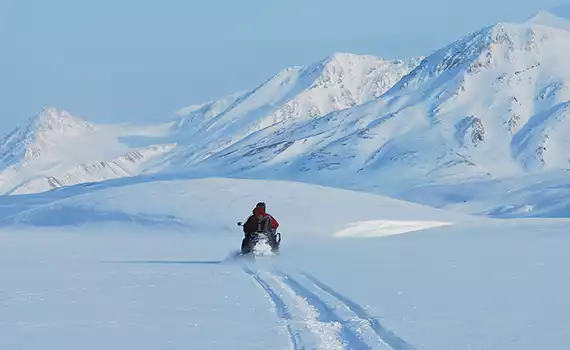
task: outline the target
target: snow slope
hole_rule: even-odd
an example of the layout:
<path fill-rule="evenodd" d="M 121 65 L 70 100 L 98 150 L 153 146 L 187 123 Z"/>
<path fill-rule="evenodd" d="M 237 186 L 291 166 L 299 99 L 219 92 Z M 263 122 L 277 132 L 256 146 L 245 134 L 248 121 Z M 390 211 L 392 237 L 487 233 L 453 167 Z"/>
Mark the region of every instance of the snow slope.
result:
<path fill-rule="evenodd" d="M 509 218 L 537 217 L 566 218 L 570 216 L 570 204 L 568 200 L 570 193 L 570 181 L 568 170 L 559 170 L 530 175 L 505 178 L 498 180 L 477 181 L 450 185 L 433 185 L 419 186 L 409 190 L 404 190 L 398 197 L 406 197 L 413 201 L 434 207 L 492 217 Z"/>
<path fill-rule="evenodd" d="M 372 349 L 395 350 L 424 349 L 565 349 L 569 336 L 567 271 L 568 220 L 519 220 L 503 221 L 466 216 L 372 195 L 305 184 L 267 181 L 219 179 L 152 179 L 147 177 L 68 188 L 42 194 L 1 197 L 0 263 L 11 268 L 0 269 L 0 347 L 24 349 L 48 348 L 69 349 L 133 348 L 218 349 Z M 240 264 L 230 259 L 242 236 L 235 222 L 242 219 L 259 199 L 267 200 L 269 211 L 279 219 L 283 233 L 282 254 L 277 259 Z M 394 235 L 394 226 L 407 234 Z"/>
<path fill-rule="evenodd" d="M 280 221 L 285 228 L 284 235 L 294 238 L 344 236 L 356 225 L 368 235 L 387 235 L 449 225 L 458 220 L 475 220 L 470 217 L 375 195 L 292 182 L 248 180 L 235 180 L 219 178 L 193 179 L 178 179 L 155 177 L 144 179 L 144 177 L 125 180 L 108 181 L 93 187 L 72 187 L 42 194 L 18 196 L 0 196 L 0 227 L 39 227 L 118 224 L 136 223 L 150 227 L 175 226 L 184 231 L 189 230 L 212 234 L 228 233 L 233 234 L 240 229 L 235 223 L 245 220 L 261 197 L 270 204 L 269 210 L 280 212 Z M 299 213 L 307 213 L 307 219 L 298 218 Z M 328 213 L 326 221 L 318 219 L 324 213 Z M 216 213 L 224 213 L 219 219 L 215 219 Z M 150 202 L 144 198 L 154 198 Z"/>

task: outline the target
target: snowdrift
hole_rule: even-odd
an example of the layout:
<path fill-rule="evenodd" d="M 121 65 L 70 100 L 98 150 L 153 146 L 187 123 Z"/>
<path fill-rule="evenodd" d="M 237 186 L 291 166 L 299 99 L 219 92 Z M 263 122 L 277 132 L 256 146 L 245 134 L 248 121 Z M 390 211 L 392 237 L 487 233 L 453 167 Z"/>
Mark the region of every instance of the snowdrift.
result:
<path fill-rule="evenodd" d="M 214 178 L 155 181 L 142 182 L 132 181 L 114 187 L 112 181 L 87 190 L 81 186 L 37 195 L 0 197 L 0 226 L 27 226 L 46 227 L 53 226 L 102 225 L 108 223 L 137 224 L 147 226 L 168 227 L 194 233 L 240 234 L 236 222 L 245 220 L 256 203 L 265 200 L 269 211 L 279 219 L 284 237 L 352 236 L 360 237 L 409 232 L 473 219 L 468 216 L 435 209 L 376 195 L 293 182 Z"/>

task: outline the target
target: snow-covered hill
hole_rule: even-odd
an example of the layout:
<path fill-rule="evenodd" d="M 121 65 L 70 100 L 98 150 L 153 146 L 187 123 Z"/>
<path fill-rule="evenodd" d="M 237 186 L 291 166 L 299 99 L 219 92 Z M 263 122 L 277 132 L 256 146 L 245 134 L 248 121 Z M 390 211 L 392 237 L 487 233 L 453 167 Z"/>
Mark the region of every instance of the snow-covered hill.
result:
<path fill-rule="evenodd" d="M 110 180 L 103 183 L 66 188 L 40 194 L 0 197 L 0 264 L 9 268 L 0 269 L 0 349 L 99 349 L 103 348 L 236 349 L 321 349 L 436 350 L 501 349 L 506 350 L 565 349 L 570 340 L 567 296 L 570 290 L 567 277 L 569 236 L 567 230 L 569 220 L 499 220 L 475 218 L 373 195 L 306 184 L 255 180 L 215 179 L 169 179 L 159 176 Z M 280 257 L 243 264 L 231 259 L 243 236 L 235 221 L 244 219 L 258 200 L 266 199 L 269 211 L 279 220 L 283 237 Z"/>
<path fill-rule="evenodd" d="M 255 204 L 261 200 L 266 201 L 272 211 L 279 212 L 280 221 L 288 236 L 301 239 L 307 238 L 328 237 L 336 235 L 378 236 L 443 226 L 480 219 L 376 195 L 293 182 L 212 178 L 187 179 L 153 176 L 115 180 L 92 186 L 71 187 L 38 195 L 0 196 L 0 227 L 36 227 L 94 225 L 113 223 L 141 224 L 147 226 L 179 227 L 185 231 L 189 230 L 215 234 L 235 232 L 238 228 L 235 223 L 246 219 Z M 312 213 L 318 216 L 328 212 L 326 220 L 298 218 L 300 212 Z M 376 227 L 367 229 L 373 221 Z M 224 213 L 216 218 L 216 213 Z"/>

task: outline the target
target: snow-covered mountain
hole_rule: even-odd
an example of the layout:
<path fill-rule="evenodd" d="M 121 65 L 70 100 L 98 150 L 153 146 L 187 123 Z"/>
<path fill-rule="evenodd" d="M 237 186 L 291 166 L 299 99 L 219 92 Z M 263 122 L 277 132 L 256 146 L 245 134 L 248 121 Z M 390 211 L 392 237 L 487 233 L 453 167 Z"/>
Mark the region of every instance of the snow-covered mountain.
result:
<path fill-rule="evenodd" d="M 317 120 L 332 112 L 350 108 L 367 102 L 379 97 L 419 64 L 421 57 L 405 61 L 388 61 L 375 57 L 341 53 L 311 65 L 294 67 L 282 71 L 253 90 L 206 104 L 200 107 L 192 107 L 190 112 L 180 120 L 175 130 L 184 147 L 168 161 L 172 165 L 186 167 L 190 165 L 196 165 L 213 156 L 226 154 L 233 147 L 241 147 L 245 144 L 249 148 L 262 146 L 257 142 L 261 136 L 268 134 L 274 137 L 301 124 Z"/>
<path fill-rule="evenodd" d="M 380 96 L 420 62 L 420 58 L 404 61 L 388 61 L 375 57 L 340 53 L 314 64 L 286 69 L 253 90 L 201 105 L 187 107 L 177 112 L 177 118 L 170 122 L 159 125 L 142 126 L 124 125 L 97 125 L 86 122 L 66 112 L 48 108 L 27 124 L 17 129 L 5 138 L 0 145 L 0 193 L 18 194 L 43 191 L 67 185 L 169 170 L 186 169 L 258 132 L 278 125 L 282 127 L 302 121 L 320 117 L 331 112 L 364 103 Z"/>
<path fill-rule="evenodd" d="M 462 181 L 469 177 L 495 178 L 543 170 L 565 168 L 568 164 L 568 157 L 562 151 L 569 140 L 565 131 L 569 126 L 566 116 L 569 95 L 570 68 L 565 58 L 570 50 L 570 32 L 555 28 L 527 23 L 515 25 L 502 23 L 474 33 L 427 57 L 418 68 L 404 78 L 378 101 L 365 107 L 361 114 L 371 115 L 375 118 L 387 118 L 384 124 L 367 131 L 385 137 L 368 164 L 374 172 L 391 170 L 397 180 L 399 172 L 415 168 L 414 176 L 429 176 L 435 181 L 448 181 L 451 176 Z M 389 124 L 398 131 L 385 134 Z"/>
<path fill-rule="evenodd" d="M 169 123 L 141 127 L 129 125 L 96 125 L 82 121 L 63 112 L 47 109 L 40 117 L 9 135 L 0 146 L 0 192 L 13 194 L 35 192 L 72 184 L 142 174 L 172 172 L 197 172 L 201 174 L 290 179 L 382 193 L 439 206 L 446 205 L 412 195 L 419 188 L 440 188 L 479 181 L 492 182 L 507 178 L 531 178 L 537 174 L 568 169 L 570 158 L 565 151 L 569 147 L 570 65 L 566 58 L 570 51 L 570 11 L 562 7 L 552 11 L 542 12 L 520 24 L 500 23 L 474 32 L 424 58 L 390 61 L 371 56 L 336 54 L 314 64 L 287 68 L 254 89 L 200 105 L 193 105 L 179 110 Z M 448 198 L 450 206 L 466 197 Z"/>
<path fill-rule="evenodd" d="M 570 159 L 564 152 L 570 140 L 567 136 L 570 69 L 566 57 L 570 50 L 570 33 L 562 28 L 567 20 L 554 12 L 548 15 L 555 26 L 547 25 L 544 12 L 522 24 L 500 23 L 471 34 L 426 57 L 419 65 L 378 98 L 312 118 L 255 118 L 248 122 L 232 113 L 232 108 L 217 115 L 223 122 L 223 127 L 214 127 L 203 119 L 195 129 L 206 140 L 192 145 L 187 152 L 175 154 L 184 158 L 183 164 L 216 169 L 216 173 L 241 174 L 250 176 L 291 178 L 389 193 L 397 195 L 405 189 L 427 184 L 460 183 L 470 180 L 490 180 L 567 168 Z M 177 159 L 170 164 L 182 163 Z"/>
<path fill-rule="evenodd" d="M 87 182 L 107 180 L 106 179 L 136 175 L 157 157 L 171 150 L 175 145 L 155 142 L 158 138 L 167 134 L 171 124 L 146 126 L 100 125 L 89 123 L 64 111 L 47 108 L 21 128 L 17 128 L 2 140 L 0 151 L 0 189 L 2 193 L 14 194 L 40 192 L 53 188 Z"/>

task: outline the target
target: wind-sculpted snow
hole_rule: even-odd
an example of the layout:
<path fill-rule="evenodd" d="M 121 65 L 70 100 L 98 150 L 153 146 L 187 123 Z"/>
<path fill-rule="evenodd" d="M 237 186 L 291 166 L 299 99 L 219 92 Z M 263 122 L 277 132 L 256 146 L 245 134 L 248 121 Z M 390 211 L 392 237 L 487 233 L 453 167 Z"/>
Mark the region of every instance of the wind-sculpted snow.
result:
<path fill-rule="evenodd" d="M 70 188 L 42 194 L 11 197 L 0 197 L 0 225 L 6 227 L 15 226 L 40 227 L 90 225 L 103 225 L 115 222 L 164 226 L 170 223 L 181 229 L 187 228 L 196 232 L 234 234 L 239 231 L 236 223 L 247 218 L 254 205 L 261 200 L 271 203 L 268 211 L 280 213 L 279 220 L 284 226 L 284 235 L 298 239 L 305 237 L 328 237 L 347 229 L 350 225 L 382 219 L 391 224 L 385 233 L 404 233 L 439 226 L 453 224 L 457 221 L 473 220 L 470 216 L 461 215 L 375 195 L 298 183 L 277 181 L 217 179 L 171 179 L 159 178 L 142 182 L 128 181 L 107 182 L 103 185 L 81 188 Z M 299 210 L 314 214 L 317 219 L 324 213 L 330 218 L 325 221 L 316 219 L 298 221 Z M 213 209 L 225 214 L 217 220 L 212 220 L 211 214 Z M 425 222 L 423 227 L 417 222 Z M 337 213 L 340 219 L 335 219 Z"/>
<path fill-rule="evenodd" d="M 339 237 L 381 237 L 393 235 L 410 232 L 425 230 L 438 227 L 442 227 L 451 225 L 451 222 L 421 221 L 401 221 L 379 220 L 374 220 L 370 221 L 354 222 L 347 225 L 342 230 L 335 232 L 334 236 Z"/>

